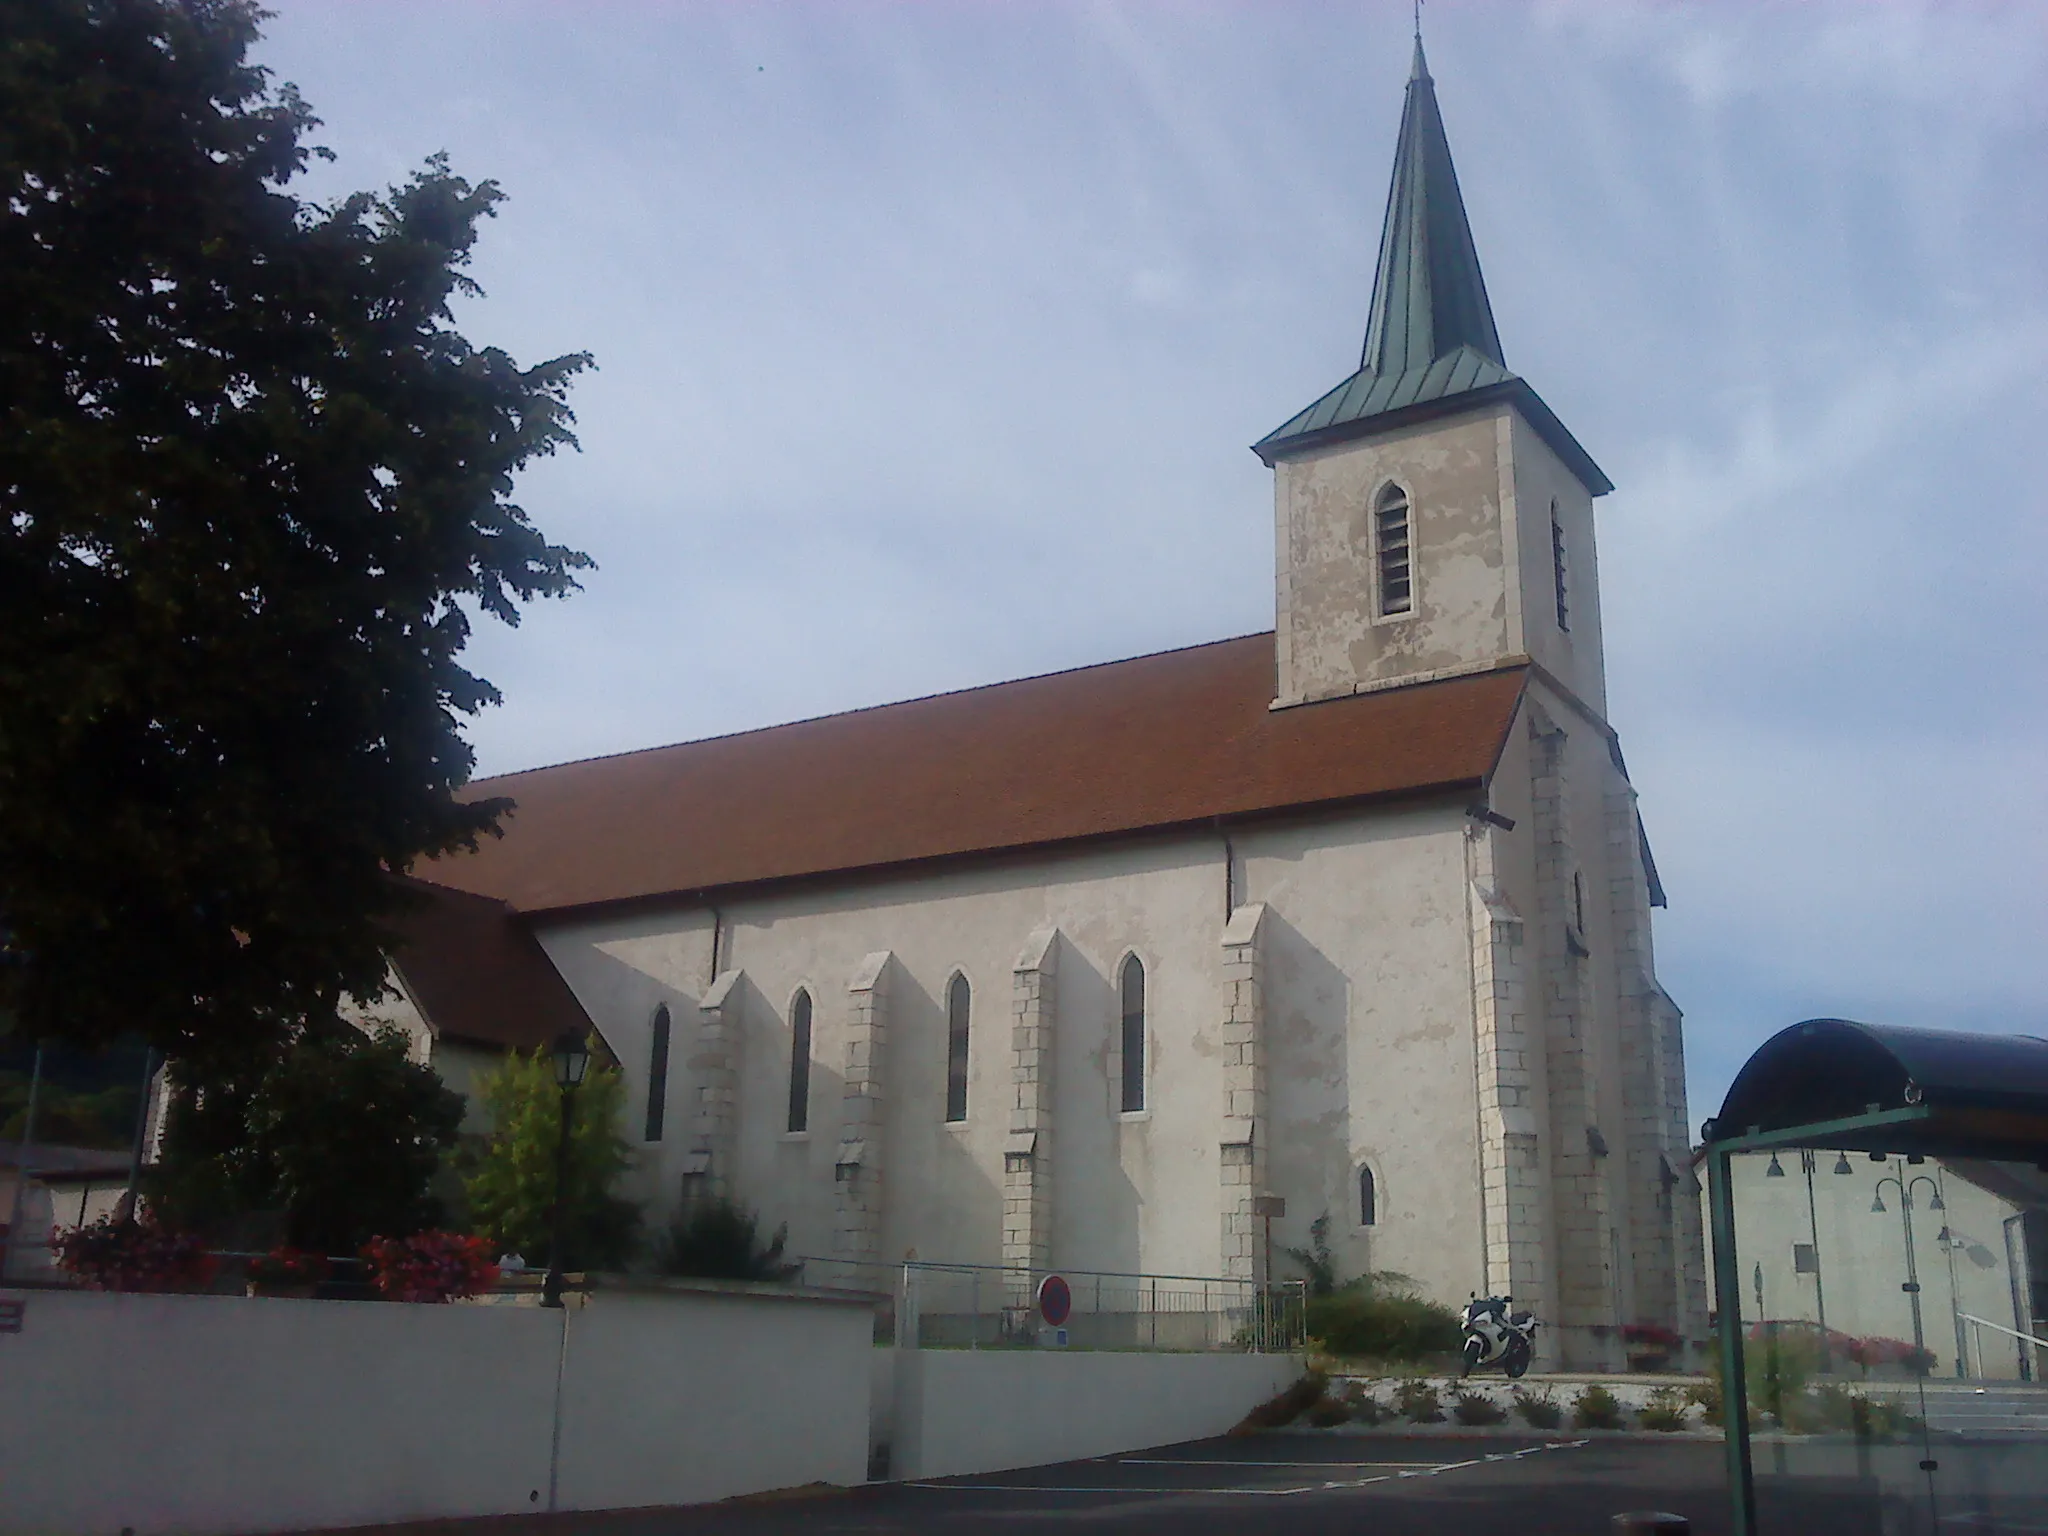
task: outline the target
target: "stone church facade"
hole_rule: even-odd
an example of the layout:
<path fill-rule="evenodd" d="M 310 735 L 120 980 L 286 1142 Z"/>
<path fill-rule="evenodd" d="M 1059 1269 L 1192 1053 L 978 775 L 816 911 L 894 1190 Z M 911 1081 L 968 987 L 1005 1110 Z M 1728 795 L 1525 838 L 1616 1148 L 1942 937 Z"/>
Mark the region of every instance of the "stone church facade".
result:
<path fill-rule="evenodd" d="M 657 1222 L 696 1193 L 727 1193 L 790 1228 L 790 1251 L 872 1263 L 935 1261 L 1257 1278 L 1264 1262 L 1256 1195 L 1284 1197 L 1275 1245 L 1299 1245 L 1324 1213 L 1339 1271 L 1401 1270 L 1442 1300 L 1505 1290 L 1544 1317 L 1547 1364 L 1617 1365 L 1629 1322 L 1705 1332 L 1702 1248 L 1688 1152 L 1680 1015 L 1654 976 L 1650 912 L 1663 898 L 1606 704 L 1592 502 L 1611 488 L 1594 461 L 1502 357 L 1430 79 L 1417 43 L 1361 368 L 1255 447 L 1275 473 L 1275 631 L 1016 683 L 486 781 L 475 792 L 516 801 L 504 839 L 415 871 L 456 920 L 398 964 L 459 995 L 464 943 L 495 954 L 507 1013 L 524 993 L 572 996 L 626 1072 L 640 1196 Z M 505 988 L 511 953 L 545 980 Z"/>

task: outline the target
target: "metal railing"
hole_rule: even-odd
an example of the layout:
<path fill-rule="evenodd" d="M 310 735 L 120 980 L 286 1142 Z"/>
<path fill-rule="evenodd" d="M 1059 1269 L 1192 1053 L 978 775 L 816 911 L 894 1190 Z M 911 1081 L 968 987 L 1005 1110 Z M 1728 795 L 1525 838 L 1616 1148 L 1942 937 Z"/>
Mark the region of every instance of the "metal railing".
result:
<path fill-rule="evenodd" d="M 1970 1341 L 1973 1345 L 1976 1364 L 1975 1377 L 1982 1380 L 1988 1373 L 1985 1363 L 1982 1329 L 1988 1328 L 2013 1339 L 2024 1345 L 2031 1345 L 2040 1350 L 2048 1350 L 2048 1340 L 1966 1312 L 1957 1312 L 1957 1320 L 1971 1326 Z M 2019 1357 L 2023 1375 L 2031 1365 L 2023 1349 Z M 1970 1374 L 1967 1351 L 1964 1363 L 1966 1376 Z"/>
<path fill-rule="evenodd" d="M 1089 1350 L 1290 1352 L 1304 1346 L 1306 1287 L 1302 1281 L 1285 1281 L 1266 1286 L 1241 1278 L 1084 1270 L 1032 1270 L 991 1265 L 907 1261 L 899 1264 L 803 1256 L 803 1284 L 862 1291 L 875 1298 L 878 1340 L 905 1347 L 958 1348 L 1060 1347 Z M 1071 1307 L 1060 1325 L 1046 1322 L 1039 1304 L 1040 1285 L 1054 1275 L 1064 1282 Z"/>

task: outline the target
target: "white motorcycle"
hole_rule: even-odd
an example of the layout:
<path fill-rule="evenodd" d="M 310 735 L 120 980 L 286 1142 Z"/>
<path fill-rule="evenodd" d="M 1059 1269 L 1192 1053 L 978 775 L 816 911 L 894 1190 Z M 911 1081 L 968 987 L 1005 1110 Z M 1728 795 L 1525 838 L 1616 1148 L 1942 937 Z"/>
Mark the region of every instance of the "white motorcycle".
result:
<path fill-rule="evenodd" d="M 1510 1379 L 1523 1377 L 1533 1360 L 1533 1337 L 1539 1324 L 1532 1312 L 1512 1312 L 1509 1297 L 1478 1298 L 1474 1293 L 1463 1314 L 1463 1374 L 1497 1363 Z"/>

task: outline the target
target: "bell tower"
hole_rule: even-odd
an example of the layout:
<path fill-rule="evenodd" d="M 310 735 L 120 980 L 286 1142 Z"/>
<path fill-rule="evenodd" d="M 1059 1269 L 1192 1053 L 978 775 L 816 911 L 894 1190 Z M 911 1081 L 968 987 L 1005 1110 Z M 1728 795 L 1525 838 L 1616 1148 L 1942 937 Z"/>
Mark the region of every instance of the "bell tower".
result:
<path fill-rule="evenodd" d="M 1613 488 L 1604 474 L 1529 385 L 1506 368 L 1422 44 L 1417 37 L 1395 158 L 1361 364 L 1351 376 L 1253 446 L 1275 475 L 1277 603 L 1275 708 L 1453 676 L 1532 658 L 1595 711 L 1605 713 L 1591 501 Z"/>

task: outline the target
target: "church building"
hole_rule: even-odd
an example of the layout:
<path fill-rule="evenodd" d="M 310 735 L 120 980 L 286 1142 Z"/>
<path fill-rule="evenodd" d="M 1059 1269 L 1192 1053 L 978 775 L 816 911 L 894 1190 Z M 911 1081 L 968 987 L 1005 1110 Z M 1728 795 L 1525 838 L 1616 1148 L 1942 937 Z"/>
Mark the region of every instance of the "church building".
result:
<path fill-rule="evenodd" d="M 1690 1172 L 1680 1014 L 1653 974 L 1650 910 L 1664 899 L 1606 701 L 1593 507 L 1611 482 L 1530 385 L 1506 367 L 1420 41 L 1416 42 L 1360 367 L 1253 447 L 1274 473 L 1275 629 L 1043 677 L 481 781 L 472 792 L 516 801 L 503 838 L 417 869 L 441 913 L 394 969 L 423 1029 L 464 1010 L 464 975 L 496 974 L 492 1030 L 515 1029 L 523 998 L 548 1012 L 522 1040 L 581 1010 L 623 1065 L 639 1162 L 632 1189 L 658 1225 L 694 1195 L 722 1192 L 789 1228 L 789 1251 L 881 1266 L 903 1259 L 1259 1279 L 1266 1261 L 1259 1196 L 1283 1198 L 1275 1249 L 1301 1245 L 1321 1215 L 1340 1276 L 1399 1270 L 1441 1301 L 1504 1292 L 1542 1317 L 1541 1364 L 1618 1367 L 1626 1324 L 1706 1331 L 1699 1209 Z"/>

